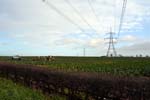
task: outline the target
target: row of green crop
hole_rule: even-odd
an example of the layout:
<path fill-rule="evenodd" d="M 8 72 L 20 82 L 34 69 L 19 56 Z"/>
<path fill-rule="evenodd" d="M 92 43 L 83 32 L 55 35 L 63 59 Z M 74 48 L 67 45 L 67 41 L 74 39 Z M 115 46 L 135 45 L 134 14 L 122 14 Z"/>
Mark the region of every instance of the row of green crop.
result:
<path fill-rule="evenodd" d="M 36 57 L 24 57 L 21 61 L 11 60 L 10 57 L 2 57 L 4 58 L 0 58 L 0 60 L 14 63 L 19 64 L 23 64 L 38 65 L 43 67 L 47 67 L 59 70 L 69 71 L 82 72 L 94 72 L 109 73 L 117 75 L 134 76 L 150 76 L 150 58 L 109 58 L 91 57 L 55 57 L 55 60 L 51 62 L 50 61 L 46 61 L 41 59 L 40 60 Z"/>

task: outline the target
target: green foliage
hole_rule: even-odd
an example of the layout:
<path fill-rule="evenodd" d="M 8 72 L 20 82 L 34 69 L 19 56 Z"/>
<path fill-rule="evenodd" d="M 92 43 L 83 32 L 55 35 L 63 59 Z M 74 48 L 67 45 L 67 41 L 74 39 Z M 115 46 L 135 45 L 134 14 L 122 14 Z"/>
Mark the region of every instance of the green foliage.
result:
<path fill-rule="evenodd" d="M 55 60 L 53 61 L 47 61 L 43 59 L 39 60 L 38 57 L 22 57 L 24 58 L 20 61 L 11 60 L 11 58 L 9 57 L 1 57 L 0 60 L 2 61 L 13 62 L 11 63 L 21 64 L 38 65 L 44 67 L 48 67 L 48 68 L 60 70 L 72 72 L 91 72 L 106 73 L 110 73 L 116 75 L 134 76 L 150 76 L 150 58 L 132 58 L 134 57 L 128 58 L 116 58 L 98 57 L 55 57 Z"/>
<path fill-rule="evenodd" d="M 18 84 L 13 83 L 11 80 L 7 80 L 2 78 L 0 78 L 0 100 L 65 100 L 65 97 L 63 97 L 56 95 L 52 94 L 51 96 L 46 96 L 41 93 L 41 92 L 27 88 Z"/>
<path fill-rule="evenodd" d="M 17 85 L 14 83 L 12 81 L 0 78 L 0 100 L 50 100 L 43 95 L 42 94 L 42 93 L 35 91 L 32 90 L 19 85 Z"/>

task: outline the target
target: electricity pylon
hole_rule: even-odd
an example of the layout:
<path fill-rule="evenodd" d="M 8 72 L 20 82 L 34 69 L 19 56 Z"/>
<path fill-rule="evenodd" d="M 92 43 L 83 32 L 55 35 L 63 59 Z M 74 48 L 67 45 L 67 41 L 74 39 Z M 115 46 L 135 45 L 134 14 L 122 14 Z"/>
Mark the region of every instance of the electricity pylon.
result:
<path fill-rule="evenodd" d="M 108 44 L 109 44 L 106 56 L 108 57 L 112 57 L 112 56 L 116 57 L 117 55 L 116 48 L 115 50 L 115 45 L 116 41 L 115 43 L 116 38 L 114 38 L 114 36 L 115 32 L 114 34 L 111 30 L 108 34 L 109 34 L 109 37 L 104 39 L 110 40 L 109 41 Z"/>

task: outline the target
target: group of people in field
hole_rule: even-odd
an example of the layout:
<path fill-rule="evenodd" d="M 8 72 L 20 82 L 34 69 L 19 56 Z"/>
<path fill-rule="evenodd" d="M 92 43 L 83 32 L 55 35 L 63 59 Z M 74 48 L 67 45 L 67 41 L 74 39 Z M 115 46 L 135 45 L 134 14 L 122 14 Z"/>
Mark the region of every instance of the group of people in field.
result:
<path fill-rule="evenodd" d="M 53 56 L 38 56 L 38 60 L 50 61 L 54 61 L 55 59 L 55 57 Z"/>
<path fill-rule="evenodd" d="M 55 59 L 55 57 L 53 56 L 39 56 L 35 57 L 31 60 L 35 61 L 39 60 L 42 61 L 54 61 Z M 22 57 L 17 55 L 18 56 L 14 56 L 10 58 L 13 60 L 22 60 Z"/>

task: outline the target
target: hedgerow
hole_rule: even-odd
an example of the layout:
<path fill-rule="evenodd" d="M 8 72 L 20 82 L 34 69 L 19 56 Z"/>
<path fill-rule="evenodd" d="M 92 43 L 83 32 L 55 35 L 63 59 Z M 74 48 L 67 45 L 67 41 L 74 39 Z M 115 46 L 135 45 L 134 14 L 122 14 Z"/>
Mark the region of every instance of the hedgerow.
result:
<path fill-rule="evenodd" d="M 105 100 L 103 99 L 112 100 L 150 100 L 150 78 L 148 77 L 134 77 L 118 76 L 114 76 L 110 74 L 102 74 L 86 72 L 87 73 L 81 72 L 77 72 L 79 73 L 73 72 L 67 72 L 54 70 L 50 70 L 47 68 L 43 68 L 35 66 L 27 65 L 18 65 L 14 64 L 0 63 L 0 75 L 7 78 L 11 79 L 15 82 L 19 82 L 29 87 L 40 90 L 47 94 L 57 94 L 65 96 L 70 100 L 78 100 L 80 99 L 89 100 L 93 99 L 98 100 Z"/>

